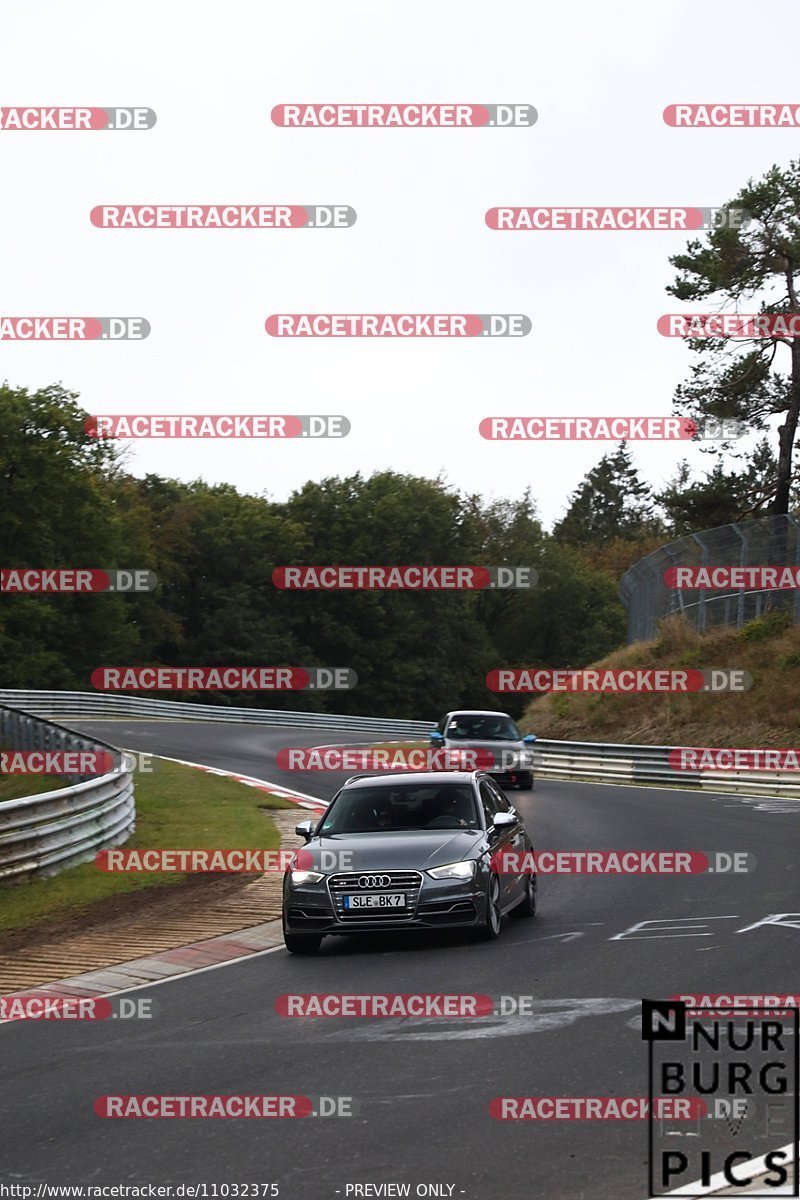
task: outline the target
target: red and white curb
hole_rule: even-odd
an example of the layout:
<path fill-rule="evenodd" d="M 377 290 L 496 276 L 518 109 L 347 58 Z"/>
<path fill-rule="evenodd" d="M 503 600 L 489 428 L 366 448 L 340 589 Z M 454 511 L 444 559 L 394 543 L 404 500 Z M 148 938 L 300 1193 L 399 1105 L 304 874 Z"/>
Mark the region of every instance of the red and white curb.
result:
<path fill-rule="evenodd" d="M 243 784 L 285 799 L 302 807 L 320 810 L 327 808 L 327 802 L 293 789 L 288 789 L 264 780 L 223 769 L 169 757 L 164 755 L 157 755 L 156 757 L 183 765 L 189 766 L 210 774 L 233 779 Z"/>

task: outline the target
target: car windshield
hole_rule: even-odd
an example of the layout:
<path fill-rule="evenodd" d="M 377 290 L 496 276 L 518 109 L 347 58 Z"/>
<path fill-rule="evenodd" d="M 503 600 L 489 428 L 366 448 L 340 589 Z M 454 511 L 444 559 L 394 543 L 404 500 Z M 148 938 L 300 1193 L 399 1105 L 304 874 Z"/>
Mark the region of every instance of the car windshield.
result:
<path fill-rule="evenodd" d="M 349 833 L 401 832 L 450 829 L 464 829 L 477 830 L 481 828 L 475 795 L 471 784 L 441 783 L 435 782 L 423 785 L 399 783 L 395 786 L 357 787 L 343 790 L 332 806 L 318 832 L 321 836 Z"/>
<path fill-rule="evenodd" d="M 447 739 L 497 741 L 521 741 L 521 735 L 515 723 L 508 717 L 489 714 L 457 714 L 451 720 L 445 732 Z"/>

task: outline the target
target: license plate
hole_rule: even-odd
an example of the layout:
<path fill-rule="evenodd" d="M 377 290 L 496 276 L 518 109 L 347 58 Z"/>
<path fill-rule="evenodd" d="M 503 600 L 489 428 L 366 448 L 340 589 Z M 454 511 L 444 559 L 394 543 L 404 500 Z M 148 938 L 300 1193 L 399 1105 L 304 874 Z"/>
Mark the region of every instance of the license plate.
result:
<path fill-rule="evenodd" d="M 363 908 L 399 908 L 407 906 L 405 894 L 360 894 L 358 895 L 344 895 L 342 899 L 343 909 L 347 910 Z"/>

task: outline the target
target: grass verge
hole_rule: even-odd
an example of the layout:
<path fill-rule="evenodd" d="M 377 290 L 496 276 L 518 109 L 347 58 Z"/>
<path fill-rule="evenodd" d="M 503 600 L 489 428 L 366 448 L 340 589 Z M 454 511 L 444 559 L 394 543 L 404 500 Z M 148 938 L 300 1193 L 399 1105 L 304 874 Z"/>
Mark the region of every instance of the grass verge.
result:
<path fill-rule="evenodd" d="M 20 799 L 69 786 L 62 778 L 47 775 L 21 774 L 0 776 L 0 803 L 7 801 Z"/>
<path fill-rule="evenodd" d="M 255 848 L 278 849 L 281 836 L 264 809 L 293 807 L 282 799 L 236 781 L 154 757 L 152 774 L 139 774 L 136 778 L 137 830 L 125 844 L 128 848 Z M 111 899 L 129 893 L 179 885 L 188 878 L 182 873 L 109 873 L 100 870 L 90 861 L 51 878 L 0 887 L 0 931 L 45 925 L 99 906 Z"/>

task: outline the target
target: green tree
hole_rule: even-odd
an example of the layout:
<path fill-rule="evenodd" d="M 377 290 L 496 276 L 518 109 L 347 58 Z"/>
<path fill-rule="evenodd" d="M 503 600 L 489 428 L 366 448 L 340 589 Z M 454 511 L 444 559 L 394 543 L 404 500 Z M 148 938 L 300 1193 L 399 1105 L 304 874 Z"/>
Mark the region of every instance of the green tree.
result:
<path fill-rule="evenodd" d="M 774 165 L 758 183 L 750 180 L 724 210 L 745 210 L 749 223 L 712 230 L 704 240 L 691 240 L 685 252 L 669 259 L 679 274 L 666 291 L 685 302 L 703 302 L 709 309 L 782 314 L 800 314 L 798 271 L 800 267 L 800 159 L 783 170 Z M 687 382 L 679 386 L 675 394 L 676 410 L 701 422 L 704 418 L 737 419 L 749 430 L 764 431 L 773 416 L 784 418 L 777 432 L 777 464 L 769 501 L 772 513 L 787 513 L 790 503 L 793 452 L 800 412 L 800 338 L 775 337 L 754 339 L 689 339 L 690 350 L 698 356 Z M 720 443 L 718 453 L 731 453 L 731 442 Z"/>
<path fill-rule="evenodd" d="M 592 568 L 579 550 L 550 539 L 544 548 L 540 568 L 540 581 L 527 614 L 527 626 L 519 629 L 519 643 L 527 645 L 528 662 L 558 667 L 580 667 L 605 656 L 625 642 L 627 620 L 616 582 L 606 572 Z"/>
<path fill-rule="evenodd" d="M 745 470 L 727 471 L 720 460 L 701 479 L 693 480 L 688 463 L 684 461 L 680 464 L 674 477 L 656 498 L 666 517 L 669 534 L 677 538 L 685 534 L 751 518 L 759 513 L 774 494 L 777 470 L 775 458 L 765 438 L 757 446 Z"/>
<path fill-rule="evenodd" d="M 584 551 L 565 546 L 543 532 L 530 491 L 518 500 L 483 503 L 475 496 L 470 503 L 481 546 L 477 560 L 496 565 L 532 566 L 539 577 L 535 588 L 529 590 L 485 591 L 476 596 L 479 620 L 492 642 L 494 657 L 490 667 L 582 665 L 610 652 L 625 639 L 626 615 L 619 597 L 616 579 L 587 563 Z M 487 693 L 483 690 L 465 695 L 461 702 L 470 706 L 503 708 L 518 717 L 527 703 L 527 697 Z"/>
<path fill-rule="evenodd" d="M 553 535 L 557 541 L 574 546 L 602 545 L 616 537 L 634 537 L 654 531 L 654 510 L 651 489 L 640 477 L 633 463 L 627 445 L 623 440 L 613 453 L 606 454 L 588 474 L 571 497 L 569 507 L 564 517 L 554 526 Z"/>
<path fill-rule="evenodd" d="M 536 514 L 536 506 L 528 489 L 519 500 L 498 500 L 487 503 L 478 496 L 471 496 L 467 503 L 475 544 L 473 559 L 482 564 L 498 566 L 531 567 L 538 573 L 546 535 Z M 481 591 L 476 598 L 476 612 L 481 625 L 490 630 L 494 646 L 504 656 L 513 658 L 521 651 L 514 632 L 520 612 L 530 607 L 532 592 L 527 589 L 494 590 Z"/>
<path fill-rule="evenodd" d="M 459 592 L 357 591 L 285 592 L 291 603 L 291 627 L 305 644 L 313 646 L 320 664 L 354 667 L 360 680 L 357 691 L 335 696 L 338 710 L 402 716 L 435 716 L 478 688 L 485 698 L 485 672 L 494 665 L 490 637 L 477 616 L 476 594 Z M 332 478 L 304 485 L 282 508 L 284 516 L 304 527 L 308 542 L 300 564 L 383 565 L 435 564 L 452 565 L 477 562 L 482 546 L 466 502 L 445 483 L 386 471 L 365 479 L 359 474 L 343 479 Z"/>
<path fill-rule="evenodd" d="M 276 593 L 270 578 L 274 567 L 294 560 L 304 544 L 304 531 L 284 518 L 267 498 L 239 493 L 231 484 L 211 486 L 200 480 L 187 484 L 150 475 L 141 481 L 128 477 L 117 485 L 118 505 L 124 509 L 124 523 L 130 543 L 139 547 L 159 579 L 159 592 L 138 597 L 137 622 L 146 633 L 141 645 L 149 647 L 145 661 L 181 665 L 303 665 L 314 657 L 309 648 L 300 645 L 292 630 L 289 610 L 281 593 Z M 197 701 L 276 707 L 303 707 L 317 696 L 292 694 L 290 705 L 283 693 L 198 693 Z"/>
<path fill-rule="evenodd" d="M 128 567 L 109 483 L 118 468 L 114 446 L 85 434 L 84 423 L 88 416 L 77 404 L 77 396 L 56 384 L 34 392 L 0 386 L 0 426 L 4 433 L 0 448 L 0 562 L 5 567 L 54 568 L 105 568 Z M 6 687 L 59 688 L 86 688 L 92 669 L 129 652 L 137 641 L 123 595 L 32 595 L 4 594 L 0 611 L 0 681 Z"/>

